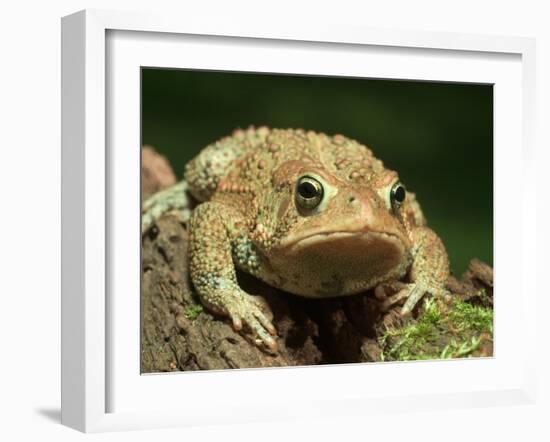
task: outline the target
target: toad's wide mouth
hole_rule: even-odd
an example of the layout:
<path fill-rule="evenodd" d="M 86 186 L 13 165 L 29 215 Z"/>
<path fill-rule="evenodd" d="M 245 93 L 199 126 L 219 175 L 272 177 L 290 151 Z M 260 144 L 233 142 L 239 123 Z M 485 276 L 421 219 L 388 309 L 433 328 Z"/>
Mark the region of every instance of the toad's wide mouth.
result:
<path fill-rule="evenodd" d="M 283 247 L 286 254 L 296 254 L 309 249 L 321 248 L 325 249 L 326 245 L 337 246 L 337 245 L 344 246 L 349 251 L 348 246 L 352 249 L 359 248 L 364 252 L 367 252 L 366 246 L 379 246 L 386 243 L 391 247 L 395 247 L 404 252 L 405 245 L 401 238 L 397 235 L 385 232 L 367 231 L 363 230 L 361 231 L 330 231 L 318 232 L 299 239 Z M 345 251 L 332 250 L 338 254 Z"/>
<path fill-rule="evenodd" d="M 379 282 L 390 278 L 403 276 L 409 262 L 408 247 L 399 236 L 389 233 L 366 231 L 348 232 L 334 231 L 314 233 L 295 241 L 271 255 L 270 262 L 273 269 L 278 275 L 285 275 L 286 279 L 283 289 L 304 296 L 332 296 L 357 293 L 373 287 Z"/>

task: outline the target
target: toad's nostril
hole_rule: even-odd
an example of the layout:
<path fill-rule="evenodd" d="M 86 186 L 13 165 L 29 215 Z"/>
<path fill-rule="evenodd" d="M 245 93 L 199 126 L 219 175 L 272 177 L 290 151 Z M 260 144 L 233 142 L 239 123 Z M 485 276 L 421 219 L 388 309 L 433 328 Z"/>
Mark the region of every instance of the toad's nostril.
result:
<path fill-rule="evenodd" d="M 355 196 L 350 196 L 348 200 L 349 203 L 352 203 L 356 200 Z"/>

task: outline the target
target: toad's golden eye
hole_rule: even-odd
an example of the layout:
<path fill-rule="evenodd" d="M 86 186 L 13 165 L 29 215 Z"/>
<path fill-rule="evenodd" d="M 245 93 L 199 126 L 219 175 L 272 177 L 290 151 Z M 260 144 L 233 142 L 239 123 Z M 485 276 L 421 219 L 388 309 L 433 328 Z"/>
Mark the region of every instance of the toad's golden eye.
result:
<path fill-rule="evenodd" d="M 406 190 L 403 184 L 396 182 L 392 187 L 390 194 L 390 200 L 392 209 L 395 211 L 400 207 L 405 200 L 406 194 Z"/>
<path fill-rule="evenodd" d="M 324 194 L 323 185 L 317 180 L 309 176 L 303 176 L 298 181 L 296 187 L 296 203 L 301 207 L 305 209 L 315 209 L 321 202 Z"/>

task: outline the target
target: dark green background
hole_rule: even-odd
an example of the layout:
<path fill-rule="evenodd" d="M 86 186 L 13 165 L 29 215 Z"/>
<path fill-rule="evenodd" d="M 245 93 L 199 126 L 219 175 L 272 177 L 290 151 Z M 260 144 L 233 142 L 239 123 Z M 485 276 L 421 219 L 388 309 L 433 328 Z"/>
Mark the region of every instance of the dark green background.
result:
<path fill-rule="evenodd" d="M 142 69 L 142 142 L 153 146 L 168 158 L 180 178 L 185 163 L 203 147 L 239 127 L 264 125 L 281 128 L 301 128 L 333 134 L 340 133 L 369 146 L 386 166 L 399 172 L 402 182 L 417 195 L 430 226 L 440 235 L 447 247 L 453 272 L 460 275 L 472 257 L 477 257 L 492 265 L 493 229 L 493 86 L 484 85 L 344 78 L 251 74 L 202 71 Z"/>

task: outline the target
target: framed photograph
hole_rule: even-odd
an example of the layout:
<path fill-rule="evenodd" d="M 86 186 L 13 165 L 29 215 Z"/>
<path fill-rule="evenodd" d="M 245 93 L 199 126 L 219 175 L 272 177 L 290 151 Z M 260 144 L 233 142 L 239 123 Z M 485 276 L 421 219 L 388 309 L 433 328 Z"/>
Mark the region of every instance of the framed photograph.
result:
<path fill-rule="evenodd" d="M 531 305 L 535 305 L 534 266 L 525 265 L 528 252 L 535 247 L 534 218 L 529 210 L 510 210 L 511 200 L 515 207 L 528 207 L 534 196 L 509 178 L 528 171 L 533 152 L 534 74 L 534 43 L 533 39 L 406 31 L 395 32 L 318 25 L 298 28 L 244 22 L 213 26 L 206 21 L 94 10 L 69 15 L 62 20 L 62 222 L 62 423 L 86 432 L 337 415 L 364 415 L 372 412 L 532 403 L 535 390 Z"/>

